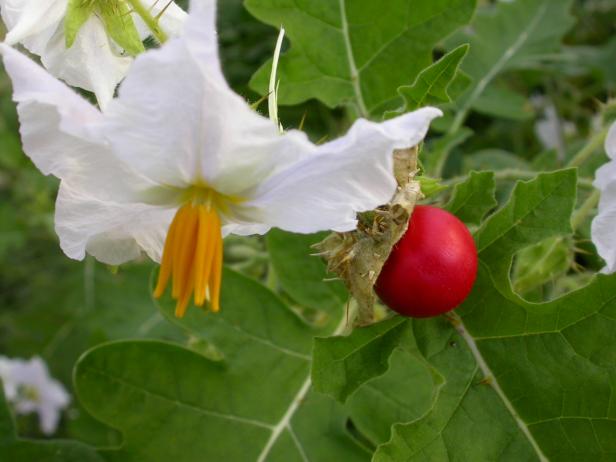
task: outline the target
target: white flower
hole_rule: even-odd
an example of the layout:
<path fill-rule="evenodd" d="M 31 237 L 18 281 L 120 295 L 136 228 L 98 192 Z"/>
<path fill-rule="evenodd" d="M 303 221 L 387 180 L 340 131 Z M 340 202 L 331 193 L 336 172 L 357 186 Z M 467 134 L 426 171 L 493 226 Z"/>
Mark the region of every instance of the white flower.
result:
<path fill-rule="evenodd" d="M 8 30 L 5 42 L 10 45 L 21 43 L 31 52 L 40 56 L 43 64 L 53 75 L 64 80 L 70 85 L 93 91 L 102 107 L 112 98 L 117 85 L 124 77 L 133 59 L 123 54 L 119 46 L 108 37 L 101 19 L 94 14 L 81 27 L 72 46 L 67 48 L 65 33 L 65 17 L 69 0 L 0 0 L 0 12 Z M 176 4 L 171 4 L 161 17 L 161 28 L 176 36 L 180 31 L 186 15 Z M 152 14 L 158 14 L 168 2 L 164 0 L 148 0 L 143 3 L 152 9 Z M 144 39 L 148 34 L 147 29 L 134 14 L 139 31 Z"/>
<path fill-rule="evenodd" d="M 611 160 L 607 163 L 597 170 L 594 185 L 600 190 L 601 194 L 598 214 L 592 222 L 591 233 L 592 240 L 596 247 L 599 254 L 606 262 L 606 266 L 603 271 L 609 273 L 616 272 L 616 154 L 616 123 L 614 123 L 609 130 L 605 143 L 605 150 Z"/>
<path fill-rule="evenodd" d="M 358 120 L 344 137 L 318 146 L 310 142 L 304 133 L 294 130 L 281 134 L 275 123 L 253 111 L 247 103 L 229 88 L 220 69 L 215 30 L 215 1 L 196 1 L 182 36 L 167 42 L 162 48 L 139 55 L 115 98 L 102 113 L 17 51 L 0 45 L 6 68 L 12 79 L 20 118 L 23 148 L 42 172 L 62 179 L 56 206 L 56 228 L 63 250 L 70 258 L 83 259 L 86 252 L 113 266 L 138 257 L 142 250 L 162 264 L 155 296 L 161 296 L 169 280 L 173 281 L 172 295 L 178 300 L 176 315 L 182 316 L 193 292 L 197 307 L 209 299 L 212 310 L 218 310 L 222 257 L 222 237 L 230 233 L 245 235 L 266 233 L 272 226 L 303 234 L 324 230 L 349 231 L 356 227 L 356 212 L 370 210 L 388 201 L 397 188 L 393 173 L 392 149 L 415 146 L 424 138 L 431 120 L 442 112 L 429 107 L 382 123 Z"/>
<path fill-rule="evenodd" d="M 70 398 L 62 384 L 50 377 L 45 363 L 41 358 L 35 357 L 27 361 L 0 357 L 0 378 L 3 382 L 5 395 L 8 401 L 12 403 L 16 413 L 23 414 L 38 413 L 41 430 L 45 434 L 49 435 L 55 433 L 62 410 L 68 406 Z"/>

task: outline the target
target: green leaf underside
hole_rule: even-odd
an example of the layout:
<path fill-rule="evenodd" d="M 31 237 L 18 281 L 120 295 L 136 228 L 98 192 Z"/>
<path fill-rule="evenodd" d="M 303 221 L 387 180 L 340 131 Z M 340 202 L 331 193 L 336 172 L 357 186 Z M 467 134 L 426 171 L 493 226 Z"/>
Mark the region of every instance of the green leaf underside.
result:
<path fill-rule="evenodd" d="M 163 314 L 187 329 L 191 335 L 211 343 L 221 352 L 221 361 L 212 361 L 199 354 L 176 345 L 154 342 L 121 342 L 99 347 L 84 356 L 76 369 L 76 385 L 81 402 L 98 419 L 123 432 L 124 446 L 105 454 L 110 461 L 193 461 L 214 460 L 237 461 L 369 460 L 369 454 L 351 438 L 345 427 L 347 417 L 342 407 L 330 398 L 309 391 L 312 336 L 326 334 L 332 331 L 311 328 L 267 289 L 258 283 L 231 271 L 225 271 L 223 279 L 222 310 L 218 315 L 191 309 L 183 320 L 173 319 L 173 303 L 168 298 L 161 302 Z M 109 400 L 101 403 L 100 396 L 108 396 Z"/>
<path fill-rule="evenodd" d="M 95 450 L 81 443 L 73 441 L 49 440 L 43 441 L 20 439 L 15 435 L 15 426 L 2 389 L 2 384 L 0 380 L 0 460 L 9 462 L 13 461 L 60 462 L 103 462 L 102 458 L 97 454 Z"/>
<path fill-rule="evenodd" d="M 302 0 L 246 0 L 245 4 L 251 13 L 261 20 L 276 27 L 284 26 L 292 44 L 289 52 L 282 56 L 279 69 L 280 87 L 279 100 L 281 104 L 296 104 L 316 97 L 331 107 L 351 103 L 356 106 L 360 115 L 378 114 L 388 107 L 393 110 L 399 103 L 398 87 L 413 83 L 420 72 L 432 63 L 432 50 L 438 42 L 469 20 L 475 8 L 475 0 L 389 0 L 385 2 L 375 2 L 371 0 Z M 266 93 L 271 63 L 267 63 L 255 75 L 250 85 L 262 94 Z"/>
<path fill-rule="evenodd" d="M 547 55 L 560 49 L 562 37 L 573 26 L 574 20 L 569 11 L 573 0 L 516 0 L 510 2 L 503 1 L 479 9 L 470 27 L 459 32 L 447 42 L 452 48 L 464 43 L 470 43 L 470 50 L 462 65 L 462 70 L 473 78 L 473 83 L 459 101 L 460 117 L 464 117 L 468 110 L 478 104 L 478 100 L 498 75 L 509 70 L 531 67 L 544 59 Z"/>
<path fill-rule="evenodd" d="M 452 197 L 444 208 L 448 211 L 454 214 L 464 222 L 478 225 L 489 211 L 496 207 L 497 203 L 495 196 L 495 184 L 493 172 L 476 172 L 472 171 L 466 180 L 455 185 Z"/>
<path fill-rule="evenodd" d="M 412 334 L 404 336 L 390 358 L 390 369 L 383 375 L 370 380 L 355 371 L 363 369 L 356 363 L 350 368 L 342 362 L 331 361 L 325 367 L 345 369 L 347 383 L 338 383 L 340 372 L 330 375 L 332 382 L 319 385 L 330 393 L 364 382 L 348 400 L 352 416 L 358 415 L 362 431 L 384 440 L 383 423 L 376 417 L 371 421 L 365 417 L 365 407 L 354 398 L 371 396 L 372 409 L 398 398 L 394 388 L 390 396 L 383 385 L 391 374 L 400 376 L 399 355 L 418 358 L 407 362 L 407 369 L 416 379 L 406 379 L 419 390 L 423 398 L 419 403 L 403 402 L 390 440 L 378 448 L 373 460 L 380 462 L 450 460 L 452 454 L 461 461 L 496 460 L 502 461 L 541 460 L 612 460 L 616 455 L 616 408 L 611 397 L 616 381 L 616 342 L 613 335 L 616 321 L 616 277 L 599 275 L 588 286 L 547 303 L 529 303 L 513 292 L 509 275 L 512 258 L 521 249 L 550 237 L 570 234 L 569 217 L 575 202 L 576 176 L 574 169 L 538 175 L 533 181 L 518 183 L 507 204 L 485 221 L 475 235 L 480 261 L 478 278 L 471 295 L 457 311 L 460 322 L 451 324 L 444 317 L 427 320 L 404 320 L 397 328 L 408 325 Z M 345 348 L 352 349 L 360 341 L 366 351 L 353 351 L 354 358 L 373 358 L 379 351 L 372 351 L 388 334 L 388 330 L 371 327 L 371 331 L 361 330 L 347 337 L 320 343 L 319 348 L 332 347 L 331 357 Z"/>
<path fill-rule="evenodd" d="M 456 48 L 428 67 L 421 71 L 412 85 L 399 87 L 398 92 L 404 101 L 404 105 L 399 109 L 387 114 L 390 116 L 415 110 L 423 106 L 450 102 L 451 98 L 448 92 L 449 87 L 456 77 L 460 64 L 468 52 L 469 46 L 465 44 Z"/>
<path fill-rule="evenodd" d="M 514 120 L 526 120 L 533 117 L 534 113 L 531 102 L 525 97 L 503 86 L 489 85 L 485 90 L 474 102 L 472 106 L 474 110 L 485 115 Z"/>

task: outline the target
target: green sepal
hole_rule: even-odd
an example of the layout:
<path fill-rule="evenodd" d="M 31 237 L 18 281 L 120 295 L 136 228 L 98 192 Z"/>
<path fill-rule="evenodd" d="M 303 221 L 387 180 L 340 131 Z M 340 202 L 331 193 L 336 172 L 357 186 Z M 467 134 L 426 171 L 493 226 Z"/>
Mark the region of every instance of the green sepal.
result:
<path fill-rule="evenodd" d="M 96 10 L 104 24 L 107 34 L 118 45 L 125 50 L 128 55 L 135 56 L 145 51 L 145 48 L 136 27 L 132 16 L 130 7 L 126 2 L 119 0 L 101 2 Z"/>
<path fill-rule="evenodd" d="M 94 12 L 95 2 L 92 0 L 69 0 L 64 22 L 64 28 L 66 48 L 71 48 L 75 41 L 78 33 L 88 19 Z"/>
<path fill-rule="evenodd" d="M 442 191 L 446 190 L 449 186 L 441 184 L 440 180 L 435 178 L 424 176 L 420 176 L 416 178 L 420 184 L 422 193 L 426 197 L 430 197 Z"/>

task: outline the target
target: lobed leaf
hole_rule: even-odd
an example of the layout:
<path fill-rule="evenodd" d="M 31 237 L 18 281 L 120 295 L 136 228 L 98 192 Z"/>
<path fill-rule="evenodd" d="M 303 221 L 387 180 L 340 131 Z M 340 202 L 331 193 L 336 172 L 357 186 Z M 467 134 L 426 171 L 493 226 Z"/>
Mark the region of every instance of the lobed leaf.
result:
<path fill-rule="evenodd" d="M 76 368 L 75 381 L 79 396 L 84 406 L 98 419 L 123 432 L 124 445 L 105 454 L 109 460 L 128 461 L 193 461 L 214 460 L 237 461 L 278 461 L 331 460 L 368 461 L 369 453 L 353 440 L 346 428 L 347 413 L 329 397 L 311 392 L 310 372 L 312 336 L 331 332 L 331 328 L 316 329 L 305 322 L 264 286 L 227 269 L 224 275 L 220 314 L 205 313 L 193 308 L 182 321 L 173 317 L 173 303 L 169 298 L 160 302 L 163 314 L 186 329 L 192 337 L 209 343 L 221 353 L 215 360 L 177 345 L 148 341 L 119 342 L 98 347 L 84 356 Z M 101 403 L 100 396 L 110 397 Z"/>
<path fill-rule="evenodd" d="M 279 100 L 281 104 L 296 104 L 315 97 L 331 107 L 352 103 L 360 116 L 379 115 L 386 109 L 395 109 L 399 104 L 398 88 L 414 82 L 421 71 L 432 63 L 432 51 L 436 44 L 470 19 L 475 7 L 475 0 L 388 0 L 382 3 L 369 0 L 314 0 L 308 1 L 282 0 L 246 0 L 245 5 L 252 14 L 262 21 L 277 27 L 284 26 L 292 44 L 290 51 L 281 57 L 279 68 L 280 87 Z M 261 68 L 252 79 L 251 86 L 262 94 L 266 94 L 271 62 Z"/>
<path fill-rule="evenodd" d="M 103 462 L 102 457 L 92 448 L 82 443 L 74 441 L 50 440 L 35 440 L 18 438 L 16 434 L 15 425 L 2 389 L 2 384 L 0 381 L 0 461 L 21 461 L 26 462 L 30 461 L 43 462 Z"/>
<path fill-rule="evenodd" d="M 402 86 L 398 88 L 398 92 L 402 98 L 404 103 L 400 109 L 386 114 L 386 116 L 390 116 L 415 110 L 423 106 L 450 102 L 451 98 L 448 92 L 449 87 L 458 75 L 459 66 L 469 50 L 469 45 L 463 44 L 446 54 L 436 62 L 421 71 L 412 85 Z"/>
<path fill-rule="evenodd" d="M 456 184 L 451 198 L 444 208 L 448 211 L 456 215 L 464 222 L 479 225 L 486 214 L 496 207 L 497 203 L 495 196 L 495 184 L 493 172 L 479 172 L 471 171 L 467 179 L 463 182 Z"/>

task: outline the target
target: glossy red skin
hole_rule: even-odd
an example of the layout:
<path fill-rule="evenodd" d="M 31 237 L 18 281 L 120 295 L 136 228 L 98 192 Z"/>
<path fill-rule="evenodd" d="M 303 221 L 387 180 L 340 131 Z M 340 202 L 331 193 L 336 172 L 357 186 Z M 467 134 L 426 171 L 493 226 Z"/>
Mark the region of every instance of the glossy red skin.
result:
<path fill-rule="evenodd" d="M 376 283 L 375 290 L 385 304 L 402 315 L 412 317 L 432 317 L 454 309 L 468 296 L 476 279 L 478 260 L 476 247 L 472 236 L 466 226 L 458 218 L 446 211 L 432 206 L 415 206 L 407 232 L 394 248 L 383 269 Z"/>

